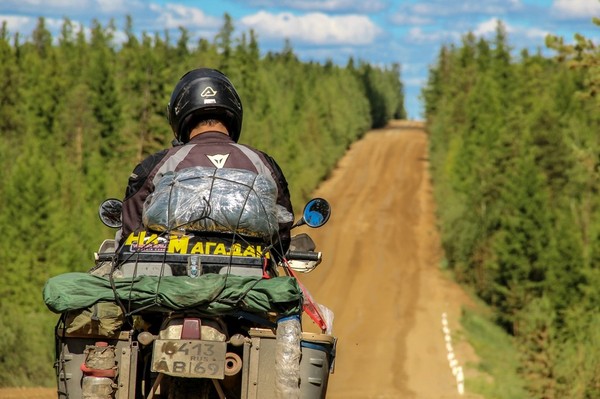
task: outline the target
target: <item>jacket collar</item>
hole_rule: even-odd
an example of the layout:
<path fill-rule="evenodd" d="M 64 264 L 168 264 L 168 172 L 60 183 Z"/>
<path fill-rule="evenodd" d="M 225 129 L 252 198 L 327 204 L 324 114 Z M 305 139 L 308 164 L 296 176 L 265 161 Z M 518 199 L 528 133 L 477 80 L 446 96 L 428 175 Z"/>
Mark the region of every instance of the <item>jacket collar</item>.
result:
<path fill-rule="evenodd" d="M 192 138 L 188 143 L 191 144 L 197 144 L 209 142 L 232 143 L 235 141 L 229 136 L 220 132 L 216 131 L 215 132 L 209 131 L 210 132 L 205 132 L 198 135 Z"/>

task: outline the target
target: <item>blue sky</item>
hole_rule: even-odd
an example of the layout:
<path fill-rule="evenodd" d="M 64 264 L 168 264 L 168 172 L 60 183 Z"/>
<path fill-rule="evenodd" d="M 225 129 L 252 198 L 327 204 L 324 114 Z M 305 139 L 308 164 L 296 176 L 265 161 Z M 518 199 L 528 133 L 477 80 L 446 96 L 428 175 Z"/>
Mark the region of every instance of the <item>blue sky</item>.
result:
<path fill-rule="evenodd" d="M 222 25 L 224 12 L 232 16 L 237 33 L 255 29 L 263 52 L 281 50 L 286 38 L 290 40 L 295 52 L 301 59 L 322 62 L 329 59 L 344 66 L 351 57 L 377 65 L 401 64 L 402 80 L 405 84 L 406 106 L 410 119 L 422 118 L 422 106 L 418 98 L 429 68 L 435 61 L 441 45 L 460 42 L 461 36 L 470 31 L 479 36 L 492 38 L 497 20 L 502 20 L 507 27 L 510 45 L 517 50 L 527 48 L 533 51 L 544 47 L 544 36 L 555 33 L 571 43 L 576 32 L 593 39 L 599 37 L 600 29 L 591 23 L 592 16 L 600 17 L 600 0 L 310 0 L 19 0 L 0 0 L 0 20 L 6 20 L 10 32 L 17 32 L 26 37 L 31 33 L 39 16 L 44 16 L 50 29 L 57 32 L 65 16 L 89 28 L 93 18 L 104 23 L 113 17 L 119 28 L 123 28 L 126 14 L 132 15 L 135 30 L 150 32 L 172 29 L 175 33 L 180 25 L 186 27 L 194 40 L 200 37 L 211 39 Z"/>

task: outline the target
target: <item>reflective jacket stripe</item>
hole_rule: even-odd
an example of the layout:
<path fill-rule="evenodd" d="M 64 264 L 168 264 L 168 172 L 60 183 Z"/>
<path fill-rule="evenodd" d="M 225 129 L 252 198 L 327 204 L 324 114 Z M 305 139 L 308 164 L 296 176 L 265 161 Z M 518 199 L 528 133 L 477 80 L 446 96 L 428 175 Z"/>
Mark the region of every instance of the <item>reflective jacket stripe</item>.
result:
<path fill-rule="evenodd" d="M 254 165 L 256 168 L 258 173 L 261 174 L 271 176 L 271 172 L 268 168 L 256 153 L 248 148 L 240 144 L 232 143 L 231 145 L 236 147 L 244 153 Z"/>
<path fill-rule="evenodd" d="M 186 145 L 182 146 L 176 153 L 169 157 L 163 165 L 159 168 L 154 177 L 152 183 L 155 187 L 158 183 L 158 182 L 166 172 L 171 171 L 175 171 L 178 165 L 186 158 L 189 153 L 196 145 L 194 144 L 192 145 Z"/>

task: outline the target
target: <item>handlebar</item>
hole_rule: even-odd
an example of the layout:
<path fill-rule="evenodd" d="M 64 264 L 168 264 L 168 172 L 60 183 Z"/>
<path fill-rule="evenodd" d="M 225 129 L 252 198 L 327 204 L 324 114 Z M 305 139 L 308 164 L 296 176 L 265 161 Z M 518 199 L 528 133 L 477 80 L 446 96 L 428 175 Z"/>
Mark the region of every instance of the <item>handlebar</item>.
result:
<path fill-rule="evenodd" d="M 291 251 L 291 250 L 287 252 L 286 257 L 288 260 L 311 261 L 317 261 L 321 260 L 322 254 L 321 252 L 307 251 Z"/>

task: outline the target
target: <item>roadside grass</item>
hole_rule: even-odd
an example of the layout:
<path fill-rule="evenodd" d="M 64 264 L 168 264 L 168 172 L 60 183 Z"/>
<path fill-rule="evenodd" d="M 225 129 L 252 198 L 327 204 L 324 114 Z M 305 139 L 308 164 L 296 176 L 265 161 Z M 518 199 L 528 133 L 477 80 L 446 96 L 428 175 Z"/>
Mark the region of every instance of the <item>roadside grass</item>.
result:
<path fill-rule="evenodd" d="M 17 387 L 51 387 L 56 384 L 55 370 L 53 366 L 55 354 L 54 335 L 54 329 L 58 316 L 46 310 L 42 310 L 35 312 L 21 312 L 15 309 L 5 310 L 0 308 L 0 328 L 2 332 L 0 339 L 0 388 Z M 11 329 L 5 328 L 10 323 Z M 28 364 L 27 369 L 22 365 Z"/>
<path fill-rule="evenodd" d="M 466 378 L 465 387 L 467 392 L 478 394 L 488 399 L 522 399 L 528 397 L 523 379 L 518 375 L 519 363 L 519 354 L 513 342 L 513 338 L 493 322 L 490 312 L 481 304 L 475 308 L 463 308 L 461 323 L 465 337 L 474 349 L 479 359 L 478 364 L 467 364 L 466 368 L 472 368 L 477 371 L 474 375 Z"/>

